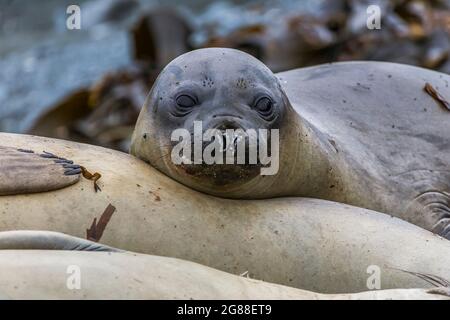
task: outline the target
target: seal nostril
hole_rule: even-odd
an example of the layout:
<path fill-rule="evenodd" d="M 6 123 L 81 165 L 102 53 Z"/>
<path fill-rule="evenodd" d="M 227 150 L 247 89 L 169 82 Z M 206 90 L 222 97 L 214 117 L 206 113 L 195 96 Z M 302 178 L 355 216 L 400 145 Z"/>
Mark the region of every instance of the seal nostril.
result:
<path fill-rule="evenodd" d="M 213 115 L 213 118 L 222 117 L 226 117 L 235 118 L 242 119 L 242 116 L 238 115 L 228 114 L 217 114 Z"/>
<path fill-rule="evenodd" d="M 215 126 L 213 127 L 216 129 L 220 129 L 218 130 L 224 131 L 228 129 L 237 130 L 237 129 L 241 129 L 241 127 L 237 122 L 233 121 L 223 121 L 221 122 Z"/>

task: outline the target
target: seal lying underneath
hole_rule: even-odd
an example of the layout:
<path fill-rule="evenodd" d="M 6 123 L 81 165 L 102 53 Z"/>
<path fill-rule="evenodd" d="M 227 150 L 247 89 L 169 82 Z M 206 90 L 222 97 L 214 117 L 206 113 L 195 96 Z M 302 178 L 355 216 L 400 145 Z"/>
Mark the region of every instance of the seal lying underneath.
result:
<path fill-rule="evenodd" d="M 0 250 L 0 299 L 218 299 L 309 299 L 313 300 L 400 299 L 449 299 L 448 288 L 376 290 L 350 294 L 322 294 L 237 276 L 195 263 L 179 259 L 125 252 L 81 239 L 52 232 L 26 231 L 0 232 L 0 248 L 9 250 Z M 50 249 L 46 244 L 50 239 L 53 245 Z"/>
<path fill-rule="evenodd" d="M 0 133 L 0 141 L 4 146 L 47 151 L 73 161 L 103 175 L 99 182 L 102 192 L 94 192 L 91 181 L 84 179 L 73 185 L 50 192 L 0 196 L 0 230 L 45 230 L 62 232 L 77 237 L 93 239 L 103 244 L 135 252 L 172 257 L 195 262 L 237 275 L 247 272 L 251 278 L 323 293 L 348 293 L 368 290 L 367 281 L 379 267 L 381 289 L 418 288 L 429 286 L 426 281 L 407 272 L 424 274 L 450 281 L 450 242 L 428 231 L 397 218 L 369 210 L 330 201 L 297 197 L 256 200 L 235 200 L 211 196 L 191 189 L 170 178 L 133 156 L 101 147 L 42 137 Z M 8 242 L 15 247 L 0 247 L 6 249 L 26 247 L 17 246 L 18 241 L 34 248 L 53 249 L 71 247 L 50 236 L 43 241 L 18 236 Z M 111 205 L 116 209 L 112 212 L 106 209 Z"/>
<path fill-rule="evenodd" d="M 339 63 L 289 71 L 275 75 L 258 60 L 242 52 L 230 49 L 211 48 L 193 51 L 176 58 L 163 70 L 152 89 L 138 119 L 132 141 L 131 152 L 166 174 L 189 187 L 217 196 L 241 199 L 255 199 L 286 196 L 301 196 L 332 200 L 389 213 L 450 238 L 450 113 L 422 89 L 426 84 L 430 84 L 444 96 L 450 97 L 450 76 L 419 68 L 391 63 L 367 62 Z M 279 169 L 275 175 L 260 175 L 261 164 L 207 164 L 201 161 L 197 164 L 175 164 L 171 156 L 174 146 L 171 135 L 174 130 L 184 128 L 194 136 L 194 121 L 202 121 L 202 130 L 215 129 L 225 131 L 229 129 L 279 129 Z M 259 141 L 266 149 L 269 138 Z"/>

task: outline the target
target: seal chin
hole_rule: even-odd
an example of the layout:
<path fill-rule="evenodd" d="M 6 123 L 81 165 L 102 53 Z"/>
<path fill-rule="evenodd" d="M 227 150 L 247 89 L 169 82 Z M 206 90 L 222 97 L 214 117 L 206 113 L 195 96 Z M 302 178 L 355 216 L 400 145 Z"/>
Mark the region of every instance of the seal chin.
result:
<path fill-rule="evenodd" d="M 181 172 L 184 176 L 184 181 L 186 181 L 186 176 L 196 184 L 201 184 L 206 186 L 219 187 L 237 185 L 242 184 L 251 180 L 260 174 L 261 165 L 237 164 L 232 165 L 222 164 L 182 164 L 176 166 L 179 172 Z"/>

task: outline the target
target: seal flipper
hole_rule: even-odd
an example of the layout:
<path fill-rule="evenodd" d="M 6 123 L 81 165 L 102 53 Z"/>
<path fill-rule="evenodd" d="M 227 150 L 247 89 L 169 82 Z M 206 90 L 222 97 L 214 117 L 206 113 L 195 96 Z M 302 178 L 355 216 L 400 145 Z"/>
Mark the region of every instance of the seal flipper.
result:
<path fill-rule="evenodd" d="M 0 146 L 0 195 L 12 195 L 33 193 L 57 190 L 73 184 L 79 181 L 81 172 L 81 167 L 73 164 L 73 162 L 64 158 L 57 157 L 56 155 L 46 152 L 40 154 L 36 153 L 31 150 L 13 148 Z"/>
<path fill-rule="evenodd" d="M 26 230 L 22 231 L 8 231 L 0 232 L 0 250 L 60 250 L 83 251 L 96 251 L 117 252 L 121 252 L 121 250 L 104 245 L 88 240 L 83 239 L 57 232 L 47 231 L 33 231 Z"/>

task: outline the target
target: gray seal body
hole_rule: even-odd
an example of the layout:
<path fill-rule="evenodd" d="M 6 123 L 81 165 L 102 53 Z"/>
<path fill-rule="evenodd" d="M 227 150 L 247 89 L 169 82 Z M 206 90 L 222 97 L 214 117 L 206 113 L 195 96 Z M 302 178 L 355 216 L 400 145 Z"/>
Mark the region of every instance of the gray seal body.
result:
<path fill-rule="evenodd" d="M 450 76 L 420 68 L 397 64 L 377 62 L 358 62 L 330 64 L 285 72 L 275 75 L 259 61 L 244 53 L 233 49 L 210 48 L 190 52 L 177 58 L 164 69 L 155 84 L 140 114 L 132 140 L 132 153 L 181 183 L 203 192 L 222 197 L 242 199 L 255 199 L 285 196 L 303 196 L 338 201 L 395 215 L 446 237 L 450 237 L 450 165 L 450 113 L 423 90 L 426 83 L 430 84 L 444 96 L 450 96 L 448 85 Z M 279 171 L 274 175 L 261 176 L 258 166 L 196 164 L 188 168 L 172 163 L 170 155 L 173 145 L 169 135 L 177 128 L 190 129 L 195 120 L 203 121 L 203 128 L 238 128 L 279 129 Z M 257 102 L 267 98 L 262 105 Z"/>

